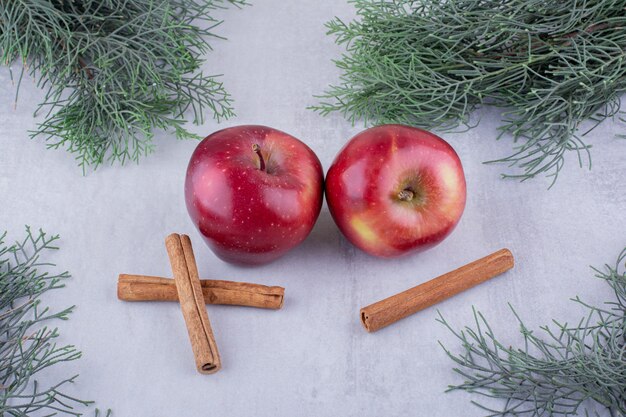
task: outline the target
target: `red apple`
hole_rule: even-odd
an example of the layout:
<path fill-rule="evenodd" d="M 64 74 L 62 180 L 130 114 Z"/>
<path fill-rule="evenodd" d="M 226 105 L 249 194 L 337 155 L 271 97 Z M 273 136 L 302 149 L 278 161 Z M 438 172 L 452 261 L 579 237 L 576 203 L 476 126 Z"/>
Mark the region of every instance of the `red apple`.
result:
<path fill-rule="evenodd" d="M 452 232 L 463 212 L 466 198 L 466 186 L 462 165 L 454 149 L 445 141 L 432 133 L 416 128 L 400 125 L 384 125 L 365 130 L 357 135 L 340 151 L 328 172 L 326 179 L 326 198 L 331 213 L 339 228 L 349 241 L 369 254 L 382 257 L 394 257 L 423 250 L 436 245 Z"/>
<path fill-rule="evenodd" d="M 323 196 L 323 173 L 320 161 L 311 149 L 301 141 L 283 132 L 268 127 L 251 125 L 232 127 L 216 132 L 207 137 L 197 146 L 188 165 L 185 187 L 186 203 L 190 216 L 209 246 L 217 256 L 228 262 L 244 264 L 262 264 L 276 259 L 303 241 L 310 232 L 320 212 Z"/>

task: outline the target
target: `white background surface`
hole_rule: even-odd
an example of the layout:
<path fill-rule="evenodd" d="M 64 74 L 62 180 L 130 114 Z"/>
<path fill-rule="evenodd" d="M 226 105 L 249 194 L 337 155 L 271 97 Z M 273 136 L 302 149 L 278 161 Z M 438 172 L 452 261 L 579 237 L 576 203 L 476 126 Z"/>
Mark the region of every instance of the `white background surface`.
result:
<path fill-rule="evenodd" d="M 495 141 L 498 112 L 484 110 L 480 127 L 463 134 L 443 134 L 460 155 L 467 176 L 468 198 L 465 214 L 455 232 L 438 247 L 417 256 L 389 261 L 371 258 L 354 249 L 341 236 L 324 207 L 314 231 L 302 245 L 272 265 L 252 269 L 238 268 L 219 261 L 201 241 L 185 210 L 182 186 L 187 162 L 196 144 L 159 134 L 157 152 L 137 165 L 101 169 L 84 177 L 65 151 L 46 151 L 43 142 L 29 140 L 27 131 L 37 126 L 31 114 L 42 95 L 29 80 L 24 82 L 17 110 L 13 108 L 14 91 L 5 67 L 0 72 L 0 229 L 9 229 L 11 239 L 22 238 L 24 223 L 62 235 L 61 250 L 50 259 L 74 275 L 68 287 L 49 299 L 54 306 L 79 305 L 70 322 L 62 323 L 63 341 L 77 344 L 85 356 L 69 368 L 56 368 L 57 377 L 80 372 L 76 395 L 96 399 L 101 407 L 111 407 L 117 416 L 350 416 L 410 415 L 417 416 L 479 416 L 484 414 L 469 405 L 470 395 L 460 393 L 443 394 L 447 384 L 460 382 L 436 340 L 458 352 L 459 346 L 436 320 L 434 307 L 374 334 L 365 333 L 358 320 L 358 308 L 415 285 L 503 247 L 511 248 L 518 263 L 513 271 L 437 306 L 456 327 L 470 323 L 472 304 L 484 312 L 501 338 L 515 344 L 517 327 L 507 307 L 510 300 L 530 326 L 545 324 L 553 317 L 572 322 L 582 310 L 567 299 L 578 294 L 590 301 L 606 300 L 610 293 L 606 285 L 593 278 L 588 266 L 613 262 L 625 243 L 626 217 L 625 144 L 613 136 L 625 127 L 607 122 L 587 137 L 593 145 L 593 171 L 578 168 L 573 154 L 552 190 L 543 178 L 521 184 L 498 179 L 503 167 L 482 165 L 483 161 L 507 155 L 511 148 L 509 140 Z M 219 32 L 229 40 L 214 42 L 215 52 L 208 57 L 207 72 L 224 74 L 225 87 L 234 95 L 237 117 L 218 126 L 213 122 L 192 129 L 203 135 L 230 125 L 254 123 L 270 125 L 299 137 L 316 151 L 326 171 L 342 145 L 363 126 L 353 127 L 339 115 L 323 118 L 307 109 L 328 84 L 337 81 L 338 71 L 331 62 L 341 51 L 325 33 L 324 22 L 336 15 L 349 19 L 354 13 L 346 2 L 276 1 L 256 1 L 252 7 L 219 12 L 226 20 Z M 286 286 L 285 308 L 275 311 L 209 305 L 208 309 L 223 361 L 223 370 L 209 377 L 197 374 L 180 308 L 174 303 L 124 303 L 116 300 L 116 278 L 121 272 L 170 276 L 163 240 L 172 231 L 190 234 L 193 239 L 201 276 Z"/>

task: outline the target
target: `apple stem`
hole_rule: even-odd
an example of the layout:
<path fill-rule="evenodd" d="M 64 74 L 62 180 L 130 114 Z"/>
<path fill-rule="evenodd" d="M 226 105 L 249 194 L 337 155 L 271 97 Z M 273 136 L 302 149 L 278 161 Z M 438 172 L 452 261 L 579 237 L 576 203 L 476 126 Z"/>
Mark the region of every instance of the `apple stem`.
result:
<path fill-rule="evenodd" d="M 260 146 L 258 144 L 254 144 L 252 147 L 252 149 L 257 155 L 259 159 L 260 166 L 260 170 L 263 171 L 265 171 L 266 170 L 265 161 L 261 152 Z"/>
<path fill-rule="evenodd" d="M 414 199 L 415 194 L 412 190 L 408 189 L 403 189 L 405 190 L 400 191 L 397 196 L 400 200 L 405 201 L 410 201 Z"/>

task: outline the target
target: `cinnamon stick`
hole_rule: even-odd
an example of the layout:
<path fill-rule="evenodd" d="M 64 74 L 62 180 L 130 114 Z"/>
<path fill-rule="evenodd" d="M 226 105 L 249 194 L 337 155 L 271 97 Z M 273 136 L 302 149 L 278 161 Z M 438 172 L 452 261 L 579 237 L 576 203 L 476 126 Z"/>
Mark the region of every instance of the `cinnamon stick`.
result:
<path fill-rule="evenodd" d="M 200 283 L 205 304 L 235 305 L 271 309 L 279 309 L 283 306 L 284 294 L 284 288 L 276 286 L 270 286 L 248 283 L 218 280 L 202 280 Z M 119 274 L 117 291 L 119 299 L 125 301 L 178 301 L 178 294 L 174 280 L 160 277 L 137 275 Z"/>
<path fill-rule="evenodd" d="M 171 234 L 166 239 L 166 246 L 169 257 L 181 307 L 190 339 L 198 371 L 204 374 L 216 373 L 222 365 L 205 306 L 199 277 L 190 239 L 185 235 Z"/>
<path fill-rule="evenodd" d="M 514 267 L 514 259 L 512 253 L 507 249 L 502 249 L 487 256 L 405 291 L 365 307 L 360 310 L 362 324 L 368 332 L 374 332 L 397 321 L 486 281 Z"/>

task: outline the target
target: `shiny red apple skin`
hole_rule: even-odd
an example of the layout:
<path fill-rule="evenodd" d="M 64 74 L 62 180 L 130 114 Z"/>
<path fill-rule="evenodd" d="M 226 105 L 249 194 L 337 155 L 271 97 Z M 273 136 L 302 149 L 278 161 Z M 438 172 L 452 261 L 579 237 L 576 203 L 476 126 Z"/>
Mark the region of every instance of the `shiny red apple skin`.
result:
<path fill-rule="evenodd" d="M 188 166 L 185 185 L 186 205 L 191 218 L 208 245 L 219 258 L 230 263 L 254 265 L 268 263 L 278 258 L 303 241 L 311 231 L 320 212 L 323 198 L 323 172 L 321 164 L 314 152 L 303 142 L 281 131 L 264 126 L 248 125 L 228 128 L 214 133 L 204 139 L 195 149 Z M 253 147 L 257 144 L 265 162 L 265 170 L 261 170 L 261 162 Z"/>
<path fill-rule="evenodd" d="M 425 250 L 437 244 L 450 234 L 457 224 L 464 210 L 466 198 L 466 184 L 463 170 L 459 157 L 449 144 L 434 134 L 420 129 L 402 125 L 383 125 L 363 131 L 350 140 L 336 157 L 326 176 L 326 198 L 331 214 L 339 228 L 349 241 L 362 250 L 372 255 L 387 258 L 400 256 Z"/>

